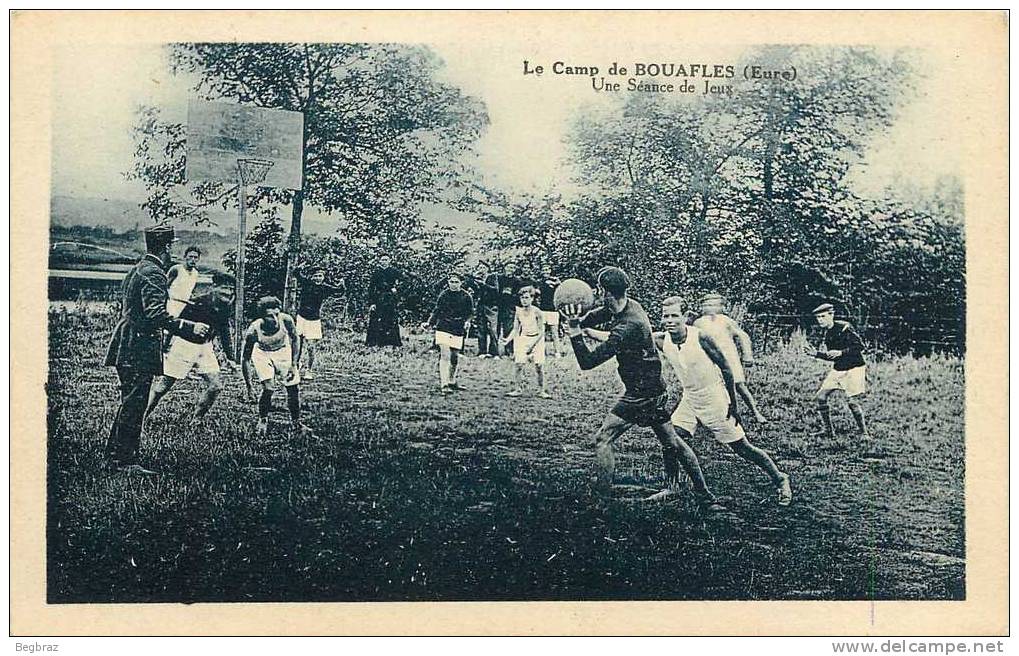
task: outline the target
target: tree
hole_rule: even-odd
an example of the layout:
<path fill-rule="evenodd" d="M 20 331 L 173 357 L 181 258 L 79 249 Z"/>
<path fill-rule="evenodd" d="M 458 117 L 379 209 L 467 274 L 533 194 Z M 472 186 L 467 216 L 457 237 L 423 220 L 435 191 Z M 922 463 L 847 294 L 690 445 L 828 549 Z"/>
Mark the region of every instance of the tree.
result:
<path fill-rule="evenodd" d="M 301 218 L 306 202 L 343 218 L 351 236 L 376 236 L 392 249 L 412 237 L 421 224 L 418 209 L 422 200 L 437 198 L 456 170 L 448 165 L 475 141 L 488 121 L 483 104 L 437 79 L 442 61 L 425 47 L 384 44 L 204 43 L 181 43 L 168 46 L 173 72 L 197 76 L 194 92 L 201 99 L 230 101 L 304 113 L 302 189 L 293 191 L 258 188 L 252 206 L 268 214 L 280 206 L 291 206 L 286 281 L 288 308 L 293 302 L 295 269 L 301 244 Z M 207 222 L 206 209 L 217 205 L 226 208 L 235 202 L 236 189 L 224 184 L 195 184 L 186 200 L 175 191 L 184 183 L 185 127 L 160 120 L 157 109 L 141 108 L 136 129 L 136 155 L 132 176 L 144 182 L 150 194 L 142 206 L 153 216 Z"/>

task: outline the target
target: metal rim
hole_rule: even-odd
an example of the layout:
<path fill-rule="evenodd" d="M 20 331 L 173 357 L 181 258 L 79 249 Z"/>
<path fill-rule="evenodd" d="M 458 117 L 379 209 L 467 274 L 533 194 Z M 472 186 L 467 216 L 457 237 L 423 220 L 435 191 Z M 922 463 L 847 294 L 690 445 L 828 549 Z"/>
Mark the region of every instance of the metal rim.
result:
<path fill-rule="evenodd" d="M 275 163 L 274 161 L 256 158 L 246 158 L 244 159 L 238 159 L 238 166 L 240 173 L 241 179 L 244 184 L 255 184 L 263 182 L 269 170 Z"/>

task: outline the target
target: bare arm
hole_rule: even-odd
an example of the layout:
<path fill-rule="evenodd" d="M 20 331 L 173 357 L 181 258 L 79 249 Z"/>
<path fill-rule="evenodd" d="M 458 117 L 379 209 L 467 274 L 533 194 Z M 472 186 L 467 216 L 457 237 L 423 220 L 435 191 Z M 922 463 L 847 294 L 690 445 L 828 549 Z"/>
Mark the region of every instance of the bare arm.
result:
<path fill-rule="evenodd" d="M 728 318 L 727 327 L 737 344 L 743 361 L 751 364 L 754 360 L 752 344 L 750 337 L 739 325 L 735 320 Z"/>
<path fill-rule="evenodd" d="M 253 327 L 250 327 L 244 334 L 243 352 L 241 365 L 243 377 L 245 384 L 248 398 L 250 401 L 252 394 L 250 368 L 250 363 L 254 346 L 257 341 L 257 335 Z"/>
<path fill-rule="evenodd" d="M 292 318 L 288 315 L 283 318 L 283 323 L 289 337 L 291 345 L 292 360 L 295 367 L 298 365 L 298 350 L 295 348 L 298 343 L 298 337 L 295 324 Z"/>
<path fill-rule="evenodd" d="M 717 345 L 712 338 L 701 332 L 699 337 L 699 341 L 702 348 L 715 365 L 720 369 L 730 400 L 729 415 L 734 417 L 739 424 L 741 422 L 737 412 L 735 386 L 732 372 L 721 350 Z"/>

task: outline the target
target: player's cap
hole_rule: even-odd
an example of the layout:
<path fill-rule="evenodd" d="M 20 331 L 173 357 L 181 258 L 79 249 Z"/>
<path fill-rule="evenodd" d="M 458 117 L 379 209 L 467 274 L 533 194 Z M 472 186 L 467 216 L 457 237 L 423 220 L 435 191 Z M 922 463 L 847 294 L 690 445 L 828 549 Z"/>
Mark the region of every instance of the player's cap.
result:
<path fill-rule="evenodd" d="M 826 314 L 824 313 L 834 312 L 834 307 L 831 303 L 826 303 L 819 306 L 812 311 L 812 314 L 817 315 Z"/>
<path fill-rule="evenodd" d="M 702 296 L 701 301 L 702 305 L 704 303 L 719 301 L 723 301 L 724 297 L 720 294 L 716 293 L 709 293 Z"/>
<path fill-rule="evenodd" d="M 173 226 L 167 225 L 158 225 L 144 229 L 144 235 L 147 251 L 154 253 L 159 253 L 169 244 L 175 241 L 175 232 Z"/>

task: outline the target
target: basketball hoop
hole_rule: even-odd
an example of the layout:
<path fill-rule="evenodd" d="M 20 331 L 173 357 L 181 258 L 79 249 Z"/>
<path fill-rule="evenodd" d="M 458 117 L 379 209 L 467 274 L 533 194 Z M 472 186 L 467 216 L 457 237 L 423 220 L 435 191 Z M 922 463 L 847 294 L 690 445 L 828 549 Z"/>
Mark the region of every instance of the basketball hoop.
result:
<path fill-rule="evenodd" d="M 264 181 L 269 170 L 274 165 L 273 161 L 269 160 L 254 158 L 237 159 L 237 161 L 242 183 L 246 185 L 258 184 Z"/>

